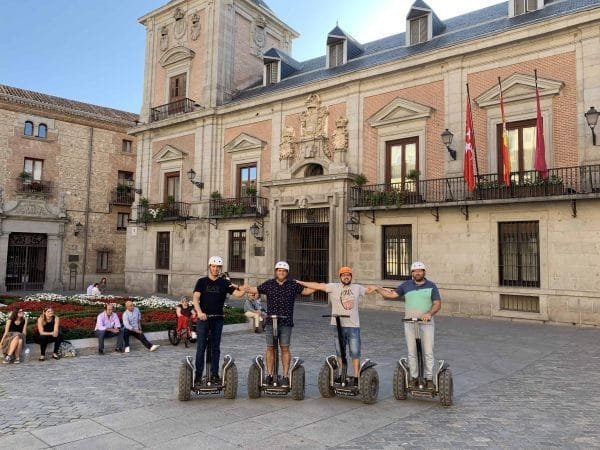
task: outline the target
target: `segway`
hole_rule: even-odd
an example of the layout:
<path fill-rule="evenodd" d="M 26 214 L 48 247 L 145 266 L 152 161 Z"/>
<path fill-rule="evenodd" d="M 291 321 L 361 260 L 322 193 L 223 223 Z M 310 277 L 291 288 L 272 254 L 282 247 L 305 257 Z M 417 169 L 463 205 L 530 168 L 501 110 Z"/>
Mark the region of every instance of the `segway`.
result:
<path fill-rule="evenodd" d="M 294 357 L 290 364 L 290 386 L 281 386 L 281 378 L 279 374 L 279 349 L 278 326 L 278 319 L 285 319 L 287 316 L 270 315 L 266 318 L 271 318 L 273 323 L 273 343 L 274 347 L 273 376 L 273 381 L 271 384 L 267 383 L 266 377 L 267 373 L 265 361 L 262 355 L 257 355 L 250 366 L 247 383 L 248 397 L 252 399 L 259 398 L 263 392 L 269 396 L 285 396 L 291 392 L 291 395 L 294 400 L 303 400 L 305 395 L 305 370 L 303 366 L 303 362 L 299 357 Z"/>
<path fill-rule="evenodd" d="M 229 399 L 233 399 L 237 396 L 238 373 L 234 360 L 230 355 L 224 355 L 221 373 L 221 381 L 217 383 L 212 382 L 210 378 L 212 363 L 212 354 L 211 350 L 212 336 L 212 325 L 209 320 L 212 318 L 220 318 L 224 315 L 207 315 L 208 325 L 208 331 L 206 339 L 205 362 L 205 371 L 206 375 L 196 373 L 195 364 L 195 359 L 191 356 L 186 356 L 180 368 L 179 374 L 178 399 L 181 401 L 189 401 L 192 393 L 203 395 L 218 394 L 222 391 L 225 398 Z"/>
<path fill-rule="evenodd" d="M 376 402 L 379 388 L 379 379 L 378 374 L 374 367 L 376 363 L 366 358 L 360 365 L 358 382 L 355 386 L 351 377 L 347 376 L 348 363 L 347 358 L 345 341 L 342 334 L 341 317 L 351 317 L 348 315 L 337 315 L 324 315 L 321 317 L 331 317 L 335 318 L 340 351 L 341 367 L 339 367 L 338 360 L 335 354 L 328 356 L 319 373 L 318 382 L 319 391 L 322 397 L 327 398 L 335 396 L 353 397 L 360 396 L 364 404 L 371 404 Z"/>
<path fill-rule="evenodd" d="M 434 398 L 438 395 L 441 405 L 447 407 L 452 405 L 453 395 L 453 383 L 452 374 L 448 363 L 443 360 L 438 360 L 433 371 L 433 377 L 434 389 L 426 389 L 426 381 L 424 378 L 424 364 L 420 333 L 420 328 L 419 323 L 424 321 L 420 319 L 410 318 L 402 320 L 405 322 L 413 322 L 415 329 L 417 356 L 419 372 L 416 387 L 409 387 L 409 382 L 410 372 L 407 358 L 400 359 L 394 372 L 393 383 L 393 389 L 394 397 L 398 400 L 406 400 L 408 393 L 417 398 Z"/>

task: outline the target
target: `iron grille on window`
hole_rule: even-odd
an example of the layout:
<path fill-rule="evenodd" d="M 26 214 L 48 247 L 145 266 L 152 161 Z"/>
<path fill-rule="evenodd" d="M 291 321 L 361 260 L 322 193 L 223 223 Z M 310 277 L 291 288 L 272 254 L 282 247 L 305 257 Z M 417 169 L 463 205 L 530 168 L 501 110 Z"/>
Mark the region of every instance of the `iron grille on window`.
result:
<path fill-rule="evenodd" d="M 164 294 L 168 294 L 168 275 L 162 274 L 157 274 L 157 281 L 156 292 L 159 293 Z"/>
<path fill-rule="evenodd" d="M 105 273 L 109 272 L 109 252 L 105 251 L 99 251 L 97 254 L 97 265 L 96 272 L 99 273 Z"/>
<path fill-rule="evenodd" d="M 170 232 L 157 232 L 157 246 L 156 269 L 169 269 L 170 240 Z"/>
<path fill-rule="evenodd" d="M 510 294 L 500 294 L 500 309 L 503 310 L 538 313 L 540 312 L 539 297 L 535 296 L 512 295 Z"/>
<path fill-rule="evenodd" d="M 499 238 L 499 275 L 500 285 L 505 286 L 517 286 L 540 287 L 540 281 L 539 226 L 538 221 L 531 221 L 529 222 L 504 222 L 498 224 Z"/>
<path fill-rule="evenodd" d="M 412 225 L 393 225 L 393 226 L 383 226 L 383 279 L 400 280 L 405 280 L 410 278 L 410 268 L 412 257 Z"/>
<path fill-rule="evenodd" d="M 246 252 L 246 230 L 231 230 L 229 233 L 229 270 L 233 272 L 246 272 L 246 262 L 245 258 Z"/>

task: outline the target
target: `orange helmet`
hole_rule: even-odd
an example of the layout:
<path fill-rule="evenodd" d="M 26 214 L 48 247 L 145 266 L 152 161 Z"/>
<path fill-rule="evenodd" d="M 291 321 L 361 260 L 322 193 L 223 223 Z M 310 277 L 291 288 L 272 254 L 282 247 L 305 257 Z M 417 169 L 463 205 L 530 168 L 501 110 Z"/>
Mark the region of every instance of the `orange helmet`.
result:
<path fill-rule="evenodd" d="M 353 275 L 352 268 L 345 266 L 343 267 L 341 267 L 338 272 L 339 276 L 340 276 L 343 274 L 348 274 Z"/>

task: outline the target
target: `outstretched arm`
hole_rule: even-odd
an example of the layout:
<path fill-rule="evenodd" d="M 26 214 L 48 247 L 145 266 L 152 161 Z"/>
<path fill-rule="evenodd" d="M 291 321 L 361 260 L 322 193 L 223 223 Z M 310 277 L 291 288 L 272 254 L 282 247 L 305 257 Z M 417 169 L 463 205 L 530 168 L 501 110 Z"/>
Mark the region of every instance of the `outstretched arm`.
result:
<path fill-rule="evenodd" d="M 395 291 L 391 289 L 378 286 L 373 286 L 374 289 L 370 292 L 374 291 L 379 293 L 383 297 L 387 299 L 395 299 L 400 297 L 398 293 Z"/>
<path fill-rule="evenodd" d="M 306 288 L 313 290 L 313 292 L 318 290 L 321 291 L 326 291 L 326 286 L 328 286 L 324 283 L 310 282 L 308 282 L 297 280 L 297 283 Z M 307 294 L 301 294 L 304 295 L 309 295 Z"/>
<path fill-rule="evenodd" d="M 258 294 L 258 290 L 257 287 L 255 287 L 248 285 L 242 285 L 244 286 L 240 286 L 240 288 L 244 293 L 257 295 Z"/>

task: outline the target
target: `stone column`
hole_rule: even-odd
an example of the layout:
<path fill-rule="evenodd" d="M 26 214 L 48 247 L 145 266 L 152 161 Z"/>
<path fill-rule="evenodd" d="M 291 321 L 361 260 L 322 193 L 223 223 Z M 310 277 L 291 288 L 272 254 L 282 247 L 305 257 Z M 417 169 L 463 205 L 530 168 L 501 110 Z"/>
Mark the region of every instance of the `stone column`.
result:
<path fill-rule="evenodd" d="M 0 234 L 0 292 L 6 292 L 6 276 L 7 258 L 8 246 L 9 234 Z"/>
<path fill-rule="evenodd" d="M 47 234 L 47 240 L 46 268 L 44 290 L 49 291 L 62 291 L 64 287 L 60 275 L 62 259 L 63 237 L 62 235 L 57 235 Z"/>

